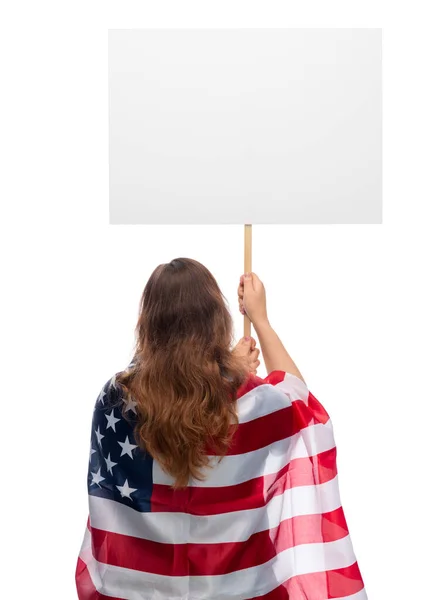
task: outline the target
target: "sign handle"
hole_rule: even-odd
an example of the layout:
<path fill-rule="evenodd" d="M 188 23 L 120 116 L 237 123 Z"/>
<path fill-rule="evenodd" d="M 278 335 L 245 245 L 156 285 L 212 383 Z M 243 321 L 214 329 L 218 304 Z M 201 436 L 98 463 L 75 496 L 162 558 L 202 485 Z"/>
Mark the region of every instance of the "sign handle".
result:
<path fill-rule="evenodd" d="M 244 227 L 244 274 L 252 271 L 252 224 L 245 224 Z M 245 313 L 244 318 L 244 336 L 247 337 L 251 336 L 251 322 L 248 316 Z"/>

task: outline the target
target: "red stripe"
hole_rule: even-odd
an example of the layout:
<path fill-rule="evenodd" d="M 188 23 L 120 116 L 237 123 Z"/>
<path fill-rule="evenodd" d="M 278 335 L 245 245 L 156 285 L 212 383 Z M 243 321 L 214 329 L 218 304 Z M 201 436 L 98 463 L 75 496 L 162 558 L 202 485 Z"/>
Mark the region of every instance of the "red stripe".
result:
<path fill-rule="evenodd" d="M 295 434 L 309 426 L 319 423 L 326 424 L 327 418 L 319 411 L 315 412 L 314 407 L 310 408 L 301 400 L 295 400 L 290 406 L 252 420 L 233 426 L 233 440 L 227 455 L 234 455 L 246 453 L 259 449 Z M 209 449 L 207 454 L 214 454 L 214 452 Z"/>
<path fill-rule="evenodd" d="M 312 412 L 316 422 L 325 423 L 330 419 L 330 416 L 322 405 L 313 394 L 309 390 L 308 401 L 308 406 L 310 411 Z"/>
<path fill-rule="evenodd" d="M 290 600 L 288 598 L 320 600 L 341 599 L 359 592 L 365 587 L 361 575 L 357 561 L 353 565 L 339 569 L 296 576 L 290 579 L 268 594 L 250 599 L 253 600 Z"/>
<path fill-rule="evenodd" d="M 280 552 L 294 546 L 302 544 L 330 542 L 341 539 L 349 533 L 342 508 L 322 515 L 301 515 L 282 521 L 278 527 L 255 533 L 247 541 L 212 544 L 166 544 L 92 528 L 93 554 L 99 562 L 125 568 L 167 576 L 209 576 L 220 575 L 260 565 L 272 559 Z"/>
<path fill-rule="evenodd" d="M 289 598 L 296 598 L 302 600 L 309 598 L 313 600 L 330 600 L 335 597 L 341 600 L 346 596 L 350 596 L 359 592 L 364 589 L 362 577 L 357 562 L 342 569 L 336 569 L 332 571 L 323 571 L 319 573 L 310 573 L 293 577 L 268 594 L 250 599 L 253 600 L 289 600 Z"/>
<path fill-rule="evenodd" d="M 336 454 L 336 447 L 311 457 L 294 459 L 287 464 L 278 473 L 260 477 L 235 485 L 216 487 L 188 487 L 176 490 L 167 485 L 161 484 L 153 484 L 151 500 L 151 512 L 187 512 L 194 515 L 204 516 L 257 508 L 264 506 L 271 498 L 293 487 L 320 484 L 330 481 L 337 475 Z"/>
<path fill-rule="evenodd" d="M 91 579 L 86 563 L 80 558 L 78 558 L 75 577 L 78 600 L 124 600 L 119 598 L 111 597 L 104 595 L 97 591 Z"/>

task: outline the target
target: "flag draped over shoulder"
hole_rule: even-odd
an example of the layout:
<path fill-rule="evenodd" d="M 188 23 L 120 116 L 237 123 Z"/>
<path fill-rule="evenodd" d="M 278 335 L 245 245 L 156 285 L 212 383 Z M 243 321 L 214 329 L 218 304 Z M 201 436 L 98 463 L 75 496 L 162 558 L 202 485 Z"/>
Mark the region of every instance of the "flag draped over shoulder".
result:
<path fill-rule="evenodd" d="M 135 444 L 133 424 L 136 414 L 136 402 L 125 398 L 114 377 L 105 384 L 96 402 L 93 418 L 88 479 L 89 517 L 76 569 L 76 586 L 80 600 L 116 599 L 133 600 L 224 600 L 229 599 L 368 600 L 341 504 L 336 463 L 336 450 L 331 421 L 327 412 L 299 378 L 283 371 L 273 371 L 264 379 L 251 375 L 239 390 L 237 402 L 239 420 L 230 450 L 220 463 L 215 456 L 210 457 L 214 468 L 206 470 L 206 481 L 191 480 L 187 489 L 173 490 L 170 486 L 173 481 L 150 456 Z M 123 411 L 113 403 L 114 399 L 126 404 Z"/>

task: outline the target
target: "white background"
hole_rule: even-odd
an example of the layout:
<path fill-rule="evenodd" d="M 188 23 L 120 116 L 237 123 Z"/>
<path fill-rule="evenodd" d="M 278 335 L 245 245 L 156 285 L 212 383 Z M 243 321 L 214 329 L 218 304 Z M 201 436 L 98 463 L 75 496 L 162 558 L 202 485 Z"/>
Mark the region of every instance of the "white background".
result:
<path fill-rule="evenodd" d="M 86 521 L 86 478 L 92 408 L 102 384 L 129 359 L 139 296 L 153 267 L 176 256 L 194 256 L 212 270 L 232 306 L 238 335 L 242 334 L 242 321 L 235 304 L 235 287 L 242 268 L 242 228 L 108 226 L 107 28 L 115 27 L 164 26 L 383 26 L 384 131 L 383 226 L 254 226 L 254 269 L 266 282 L 271 319 L 313 391 L 332 415 L 338 447 L 341 495 L 355 550 L 370 600 L 436 599 L 436 496 L 431 489 L 436 476 L 437 404 L 437 368 L 436 203 L 437 199 L 436 156 L 438 94 L 434 58 L 438 52 L 432 3 L 393 3 L 314 2 L 294 9 L 289 2 L 242 4 L 225 1 L 211 8 L 208 3 L 161 3 L 161 16 L 144 7 L 143 3 L 78 2 L 67 7 L 59 2 L 13 3 L 3 16 L 0 39 L 3 67 L 1 105 L 1 247 L 3 282 L 1 320 L 2 361 L 1 476 L 3 569 L 1 591 L 5 598 L 75 600 L 74 569 Z"/>
<path fill-rule="evenodd" d="M 382 133 L 381 29 L 260 28 L 150 29 L 109 30 L 109 186 L 110 222 L 117 224 L 306 224 L 381 223 Z"/>

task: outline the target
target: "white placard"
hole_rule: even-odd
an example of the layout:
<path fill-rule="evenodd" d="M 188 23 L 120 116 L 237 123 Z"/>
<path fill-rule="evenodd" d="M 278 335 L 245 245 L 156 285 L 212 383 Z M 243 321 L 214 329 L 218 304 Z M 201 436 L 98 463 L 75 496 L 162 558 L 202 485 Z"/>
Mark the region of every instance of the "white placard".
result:
<path fill-rule="evenodd" d="M 380 223 L 382 215 L 381 29 L 133 29 L 109 31 L 109 93 L 110 223 L 184 224 L 291 223 Z"/>

